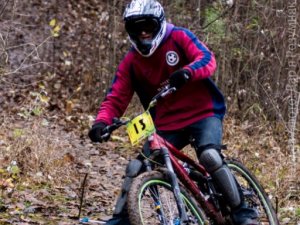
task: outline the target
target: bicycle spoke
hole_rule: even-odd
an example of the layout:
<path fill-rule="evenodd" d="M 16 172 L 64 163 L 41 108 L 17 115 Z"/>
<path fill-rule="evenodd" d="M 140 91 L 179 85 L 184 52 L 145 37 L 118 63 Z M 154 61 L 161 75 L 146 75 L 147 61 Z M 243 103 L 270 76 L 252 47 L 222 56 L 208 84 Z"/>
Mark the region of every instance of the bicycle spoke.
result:
<path fill-rule="evenodd" d="M 143 203 L 145 203 L 141 206 L 144 210 L 142 211 L 147 215 L 147 219 L 148 221 L 151 217 L 155 217 L 154 220 L 157 216 L 161 216 L 160 220 L 162 221 L 166 221 L 168 225 L 173 223 L 168 219 L 171 218 L 176 218 L 176 203 L 174 199 L 173 198 L 173 193 L 160 187 L 156 186 L 154 187 L 150 187 L 146 189 L 145 188 L 145 192 L 143 196 Z M 157 215 L 158 213 L 158 209 L 161 213 L 161 215 Z M 161 202 L 164 202 L 164 205 L 161 204 Z"/>

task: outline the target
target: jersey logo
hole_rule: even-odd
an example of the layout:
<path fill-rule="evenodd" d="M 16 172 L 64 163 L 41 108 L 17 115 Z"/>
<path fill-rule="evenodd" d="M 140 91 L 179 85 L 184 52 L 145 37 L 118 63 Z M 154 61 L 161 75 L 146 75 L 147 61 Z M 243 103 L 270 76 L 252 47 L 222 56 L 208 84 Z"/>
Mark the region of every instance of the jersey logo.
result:
<path fill-rule="evenodd" d="M 166 58 L 167 64 L 171 66 L 176 66 L 174 65 L 178 64 L 179 60 L 179 58 L 178 54 L 174 51 L 168 51 L 166 54 Z"/>

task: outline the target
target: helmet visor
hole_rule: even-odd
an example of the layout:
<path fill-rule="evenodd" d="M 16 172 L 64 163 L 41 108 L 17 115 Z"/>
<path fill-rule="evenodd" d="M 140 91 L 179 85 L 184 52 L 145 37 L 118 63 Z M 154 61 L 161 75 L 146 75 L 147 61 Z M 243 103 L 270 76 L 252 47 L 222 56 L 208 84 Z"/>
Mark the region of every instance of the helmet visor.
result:
<path fill-rule="evenodd" d="M 141 34 L 142 32 L 149 33 L 155 35 L 157 31 L 158 31 L 160 26 L 158 21 L 154 18 L 141 18 L 137 19 L 132 19 L 125 22 L 125 28 L 129 35 L 133 36 L 137 36 Z"/>

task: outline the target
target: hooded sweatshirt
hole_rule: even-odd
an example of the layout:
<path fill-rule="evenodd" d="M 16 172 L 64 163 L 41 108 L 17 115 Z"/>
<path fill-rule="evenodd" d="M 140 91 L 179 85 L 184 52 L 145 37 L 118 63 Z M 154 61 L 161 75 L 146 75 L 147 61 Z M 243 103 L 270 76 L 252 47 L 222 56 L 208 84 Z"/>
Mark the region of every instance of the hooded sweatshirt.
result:
<path fill-rule="evenodd" d="M 189 81 L 181 88 L 175 92 L 159 101 L 155 108 L 150 111 L 157 129 L 167 131 L 181 129 L 195 122 L 205 118 L 214 116 L 223 119 L 226 109 L 223 95 L 210 78 L 216 69 L 216 63 L 214 55 L 192 32 L 187 29 L 168 24 L 166 34 L 163 41 L 153 54 L 148 57 L 144 57 L 137 52 L 134 48 L 131 48 L 119 65 L 111 86 L 108 93 L 102 102 L 96 118 L 95 123 L 102 122 L 108 124 L 112 124 L 112 118 L 122 116 L 131 100 L 134 92 L 136 92 L 144 108 L 146 109 L 153 96 L 157 94 L 163 86 L 167 84 L 169 78 L 172 73 L 179 69 L 186 69 L 190 71 L 191 77 Z"/>

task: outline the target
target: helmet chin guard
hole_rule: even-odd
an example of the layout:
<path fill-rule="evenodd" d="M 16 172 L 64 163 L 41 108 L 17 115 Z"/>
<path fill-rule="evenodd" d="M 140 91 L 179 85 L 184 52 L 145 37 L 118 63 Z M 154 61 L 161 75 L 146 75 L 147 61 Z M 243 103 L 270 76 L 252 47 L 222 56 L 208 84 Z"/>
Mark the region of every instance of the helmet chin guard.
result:
<path fill-rule="evenodd" d="M 140 52 L 140 54 L 145 55 L 149 54 L 150 51 L 152 47 L 152 41 L 150 40 L 146 40 L 142 41 L 138 40 L 137 43 L 137 48 Z"/>
<path fill-rule="evenodd" d="M 125 10 L 123 18 L 125 22 L 125 28 L 129 36 L 129 39 L 133 46 L 142 56 L 147 57 L 151 56 L 155 51 L 162 41 L 166 33 L 166 29 L 167 25 L 165 18 L 164 11 L 160 3 L 155 0 L 134 0 L 129 4 L 128 4 Z M 143 30 L 144 31 L 151 34 L 153 38 L 145 40 L 140 40 L 139 36 Z"/>
<path fill-rule="evenodd" d="M 164 37 L 166 33 L 166 23 L 164 20 L 164 24 L 161 30 L 157 33 L 155 37 L 154 37 L 150 40 L 146 40 L 142 41 L 137 38 L 136 40 L 130 37 L 130 40 L 135 49 L 139 52 L 142 56 L 147 57 L 151 56 L 155 51 L 160 44 Z"/>

